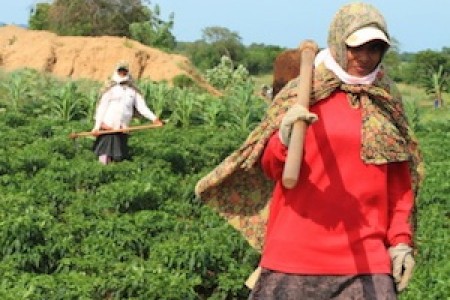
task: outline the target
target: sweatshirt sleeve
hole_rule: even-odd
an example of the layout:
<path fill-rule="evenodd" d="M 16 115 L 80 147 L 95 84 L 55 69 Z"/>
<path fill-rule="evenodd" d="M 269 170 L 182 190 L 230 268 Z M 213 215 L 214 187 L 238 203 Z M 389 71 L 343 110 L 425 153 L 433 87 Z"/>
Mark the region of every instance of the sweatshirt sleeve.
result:
<path fill-rule="evenodd" d="M 412 230 L 410 221 L 414 203 L 414 195 L 411 186 L 411 180 L 408 162 L 388 163 L 388 186 L 389 208 L 389 225 L 387 235 L 389 246 L 394 246 L 400 243 L 412 244 Z"/>
<path fill-rule="evenodd" d="M 276 131 L 271 137 L 268 142 L 263 153 L 261 160 L 262 169 L 267 177 L 275 181 L 277 181 L 281 179 L 287 154 L 287 147 L 281 143 L 278 131 Z"/>
<path fill-rule="evenodd" d="M 95 124 L 93 130 L 99 130 L 103 121 L 104 117 L 108 107 L 108 101 L 109 103 L 108 96 L 108 92 L 107 92 L 102 95 L 102 96 L 97 107 L 95 115 Z"/>
<path fill-rule="evenodd" d="M 150 120 L 153 121 L 157 119 L 157 117 L 148 107 L 144 99 L 140 93 L 136 93 L 136 97 L 135 106 L 137 110 L 141 115 Z"/>

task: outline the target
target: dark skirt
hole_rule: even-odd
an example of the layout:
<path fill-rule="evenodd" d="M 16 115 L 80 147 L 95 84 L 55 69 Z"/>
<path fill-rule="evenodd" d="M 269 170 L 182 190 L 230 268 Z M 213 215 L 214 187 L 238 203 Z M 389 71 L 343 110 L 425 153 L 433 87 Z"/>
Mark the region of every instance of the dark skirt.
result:
<path fill-rule="evenodd" d="M 119 161 L 130 158 L 129 157 L 128 138 L 128 134 L 120 133 L 116 133 L 112 134 L 104 134 L 97 137 L 94 143 L 93 148 L 94 153 L 98 156 L 105 155 L 109 156 L 114 161 Z"/>
<path fill-rule="evenodd" d="M 394 282 L 391 276 L 387 274 L 349 275 L 298 275 L 281 273 L 265 269 L 263 269 L 259 279 L 256 283 L 248 300 L 301 300 L 305 299 L 312 300 L 322 300 L 337 299 L 346 300 L 350 299 L 359 300 L 393 300 L 397 299 L 395 289 Z"/>

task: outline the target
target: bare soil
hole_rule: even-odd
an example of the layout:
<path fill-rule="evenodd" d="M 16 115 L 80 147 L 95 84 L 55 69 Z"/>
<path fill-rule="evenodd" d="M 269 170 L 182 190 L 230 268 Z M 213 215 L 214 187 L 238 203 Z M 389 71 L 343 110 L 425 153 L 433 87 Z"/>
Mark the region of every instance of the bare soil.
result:
<path fill-rule="evenodd" d="M 8 72 L 23 68 L 31 68 L 40 71 L 50 73 L 58 77 L 76 79 L 89 79 L 99 81 L 104 81 L 111 75 L 118 61 L 125 60 L 129 62 L 131 74 L 137 79 L 145 78 L 154 81 L 167 81 L 170 85 L 174 77 L 183 74 L 190 77 L 200 86 L 214 94 L 221 94 L 207 83 L 185 56 L 167 53 L 157 49 L 149 47 L 130 39 L 110 36 L 89 37 L 60 36 L 47 31 L 30 30 L 12 25 L 0 27 L 0 67 Z"/>

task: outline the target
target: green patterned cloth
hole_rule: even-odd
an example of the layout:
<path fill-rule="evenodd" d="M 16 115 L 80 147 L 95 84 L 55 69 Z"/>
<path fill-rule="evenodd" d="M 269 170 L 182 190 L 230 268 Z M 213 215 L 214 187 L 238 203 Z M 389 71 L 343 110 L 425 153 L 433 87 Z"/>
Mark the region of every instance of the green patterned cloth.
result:
<path fill-rule="evenodd" d="M 270 200 L 273 183 L 264 177 L 258 163 L 269 138 L 279 127 L 282 118 L 286 112 L 297 100 L 299 81 L 298 77 L 289 82 L 276 96 L 259 125 L 253 130 L 243 144 L 214 169 L 197 183 L 195 190 L 197 196 L 215 209 L 236 228 L 241 231 L 250 244 L 260 250 L 263 242 L 267 215 L 267 205 Z M 339 90 L 346 92 L 351 106 L 362 111 L 362 122 L 361 159 L 369 164 L 383 164 L 391 162 L 410 161 L 412 184 L 416 194 L 423 175 L 423 167 L 421 155 L 417 144 L 410 132 L 405 115 L 400 95 L 394 84 L 385 74 L 382 68 L 372 85 L 353 85 L 344 83 L 322 64 L 314 69 L 310 106 L 329 97 L 334 91 Z M 386 25 L 382 16 L 374 7 L 363 3 L 355 3 L 343 7 L 336 15 L 330 27 L 328 45 L 333 57 L 344 70 L 347 64 L 344 40 L 357 29 L 368 26 L 375 26 L 387 33 Z"/>

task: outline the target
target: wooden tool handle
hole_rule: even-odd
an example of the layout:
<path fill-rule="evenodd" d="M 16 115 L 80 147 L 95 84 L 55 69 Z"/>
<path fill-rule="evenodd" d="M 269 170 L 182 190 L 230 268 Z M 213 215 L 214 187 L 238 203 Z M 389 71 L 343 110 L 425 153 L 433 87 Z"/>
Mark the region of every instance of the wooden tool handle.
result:
<path fill-rule="evenodd" d="M 294 187 L 297 183 L 300 170 L 303 153 L 304 141 L 307 125 L 305 121 L 298 121 L 293 124 L 286 160 L 284 167 L 282 179 L 282 183 L 284 187 L 290 189 Z M 313 40 L 306 40 L 299 45 L 301 55 L 299 77 L 299 82 L 297 98 L 297 103 L 309 109 L 309 105 L 312 83 L 313 66 L 316 53 L 318 52 L 318 46 Z"/>
<path fill-rule="evenodd" d="M 85 132 L 73 133 L 69 134 L 69 138 L 74 139 L 79 137 L 90 136 L 96 136 L 105 134 L 129 132 L 139 130 L 155 128 L 163 126 L 163 124 L 151 124 L 149 125 L 144 125 L 136 126 L 114 130 L 102 130 L 95 132 L 89 131 Z"/>

